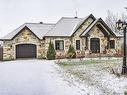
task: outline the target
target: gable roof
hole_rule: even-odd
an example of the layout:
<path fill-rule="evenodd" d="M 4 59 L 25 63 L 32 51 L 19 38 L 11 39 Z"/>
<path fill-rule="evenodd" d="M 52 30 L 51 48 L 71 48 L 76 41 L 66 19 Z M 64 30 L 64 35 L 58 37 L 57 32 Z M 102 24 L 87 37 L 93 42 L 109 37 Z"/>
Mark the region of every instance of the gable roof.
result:
<path fill-rule="evenodd" d="M 96 26 L 99 21 L 106 29 L 106 31 L 107 29 L 109 33 L 115 36 L 117 36 L 107 25 L 100 17 L 99 19 L 96 19 L 88 28 L 87 27 L 85 31 L 84 29 L 84 32 L 80 35 L 82 36 L 86 36 L 91 29 L 95 26 Z"/>
<path fill-rule="evenodd" d="M 33 32 L 34 35 L 40 39 L 43 39 L 41 38 L 50 36 L 54 37 L 52 36 L 57 37 L 55 36 L 62 37 L 69 37 L 73 35 L 80 27 L 88 18 L 91 18 L 95 21 L 91 22 L 93 23 L 88 26 L 80 36 L 86 36 L 86 35 L 99 21 L 104 27 L 106 31 L 107 29 L 109 33 L 115 36 L 119 37 L 121 36 L 117 34 L 110 29 L 107 25 L 101 18 L 97 19 L 91 14 L 90 15 L 84 18 L 80 18 L 68 17 L 62 17 L 56 24 L 42 23 L 26 23 L 22 25 L 18 28 L 13 31 L 1 39 L 0 40 L 12 40 L 15 36 L 22 31 L 22 29 L 26 27 L 28 29 L 32 32 Z"/>
<path fill-rule="evenodd" d="M 56 24 L 53 29 L 48 32 L 45 36 L 71 36 L 74 31 L 79 23 L 84 20 L 82 19 L 84 18 L 74 18 L 62 17 Z"/>
<path fill-rule="evenodd" d="M 114 32 L 117 37 L 123 37 L 124 35 L 123 34 L 123 30 L 114 30 L 117 32 Z"/>
<path fill-rule="evenodd" d="M 72 36 L 72 35 L 85 21 L 90 17 L 94 19 L 95 21 L 95 17 L 91 14 L 90 15 L 84 18 L 77 18 L 71 17 L 73 18 L 69 17 L 63 17 L 58 21 L 54 27 L 55 28 L 51 28 L 53 29 L 51 30 L 44 36 L 66 36 L 64 37 Z"/>
<path fill-rule="evenodd" d="M 14 38 L 24 27 L 26 27 L 31 30 L 32 33 L 33 31 L 33 35 L 34 34 L 40 39 L 42 39 L 47 32 L 53 28 L 55 24 L 50 24 L 46 23 L 40 24 L 42 23 L 26 23 L 22 25 L 18 28 L 11 32 L 7 35 L 2 38 L 4 40 L 10 40 Z"/>

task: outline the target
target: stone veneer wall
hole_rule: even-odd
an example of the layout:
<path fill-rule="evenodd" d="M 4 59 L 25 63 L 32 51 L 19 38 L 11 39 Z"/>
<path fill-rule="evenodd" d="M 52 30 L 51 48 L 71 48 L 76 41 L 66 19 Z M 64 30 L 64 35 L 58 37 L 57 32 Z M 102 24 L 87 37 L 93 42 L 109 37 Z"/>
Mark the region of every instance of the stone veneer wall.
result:
<path fill-rule="evenodd" d="M 4 41 L 3 54 L 3 60 L 9 60 L 16 59 L 16 50 L 15 49 L 16 45 L 21 44 L 33 44 L 37 46 L 37 58 L 41 58 L 44 56 L 42 55 L 44 51 L 44 41 L 40 41 L 33 33 L 26 29 L 23 30 L 23 31 L 18 34 L 20 35 L 18 35 L 12 40 L 8 41 Z"/>
<path fill-rule="evenodd" d="M 69 48 L 70 43 L 71 44 L 76 48 L 76 40 L 80 40 L 81 48 L 81 50 L 76 50 L 77 56 L 78 54 L 80 55 L 81 53 L 86 51 L 85 48 L 86 47 L 85 42 L 85 37 L 80 37 L 81 34 L 93 21 L 92 17 L 91 19 L 90 17 L 87 21 L 82 24 L 78 30 L 74 33 L 72 37 L 68 38 L 70 37 L 45 37 L 45 40 L 39 40 L 33 33 L 26 29 L 25 29 L 21 32 L 12 40 L 8 41 L 4 41 L 3 54 L 3 60 L 9 60 L 16 59 L 16 54 L 15 49 L 16 45 L 21 44 L 35 44 L 37 47 L 37 58 L 46 58 L 46 54 L 49 46 L 50 40 L 54 45 L 55 48 L 55 40 L 64 40 L 64 50 L 62 51 L 56 51 L 56 56 L 57 54 L 56 58 L 62 58 L 66 57 L 66 54 Z M 88 40 L 88 48 L 90 51 L 90 39 L 93 38 L 99 38 L 100 40 L 100 51 L 102 54 L 104 50 L 107 45 L 107 39 L 99 28 L 95 26 L 89 33 Z M 115 40 L 115 49 L 107 49 L 107 54 L 113 55 L 116 54 L 120 54 L 122 50 L 121 45 L 122 47 L 123 39 L 121 38 L 110 38 L 110 40 Z"/>
<path fill-rule="evenodd" d="M 72 38 L 70 37 L 71 38 L 67 37 L 46 37 L 45 40 L 45 52 L 47 52 L 50 40 L 54 45 L 54 49 L 55 47 L 55 40 L 64 40 L 64 50 L 62 51 L 56 51 L 56 57 L 58 58 L 62 57 L 66 57 L 66 54 L 69 48 L 70 44 L 74 46 L 75 50 L 76 48 L 76 40 L 80 40 L 81 45 L 80 43 L 81 47 L 80 45 L 81 49 L 81 50 L 77 50 L 76 53 L 78 54 L 79 52 L 80 54 L 83 49 L 84 51 L 85 45 L 85 38 L 81 38 L 80 36 L 83 31 L 94 21 L 92 20 L 94 19 L 91 18 L 87 19 L 87 21 L 85 21 L 75 33 L 74 33 Z"/>
<path fill-rule="evenodd" d="M 46 37 L 45 40 L 45 55 L 48 49 L 49 44 L 50 40 L 54 45 L 55 48 L 55 40 L 64 40 L 64 44 L 65 46 L 63 51 L 56 51 L 57 58 L 62 57 L 66 57 L 66 54 L 69 48 L 69 46 L 70 44 L 74 46 L 75 50 L 76 48 L 76 40 L 80 40 L 80 50 L 76 50 L 77 56 L 78 54 L 77 58 L 79 56 L 83 56 L 80 54 L 85 54 L 86 50 L 85 49 L 86 45 L 85 44 L 85 39 L 86 41 L 85 37 L 80 37 L 80 36 L 83 32 L 93 21 L 92 17 L 91 19 L 90 17 L 88 20 L 81 25 L 79 29 L 75 32 L 71 38 L 65 37 Z M 90 39 L 93 38 L 99 38 L 100 40 L 100 53 L 102 53 L 103 54 L 105 50 L 106 50 L 106 54 L 113 55 L 121 53 L 121 45 L 122 43 L 121 38 L 110 38 L 110 40 L 115 40 L 115 49 L 106 49 L 107 44 L 108 38 L 104 36 L 104 35 L 100 29 L 96 26 L 89 32 L 88 41 L 88 48 L 90 51 Z M 46 58 L 46 55 L 45 56 Z"/>
<path fill-rule="evenodd" d="M 106 54 L 113 55 L 121 55 L 122 51 L 122 47 L 121 49 L 122 43 L 123 43 L 122 38 L 112 37 L 109 38 L 109 40 L 114 40 L 115 42 L 115 48 L 113 49 L 109 49 L 111 48 L 106 49 L 107 44 L 108 42 L 107 43 L 108 39 L 107 37 L 104 37 L 104 35 L 101 30 L 97 27 L 96 26 L 89 32 L 88 43 L 88 47 L 90 51 L 90 39 L 93 38 L 99 38 L 100 40 L 100 53 L 102 53 L 103 54 L 105 50 L 106 50 Z"/>
<path fill-rule="evenodd" d="M 93 38 L 99 38 L 100 40 L 100 53 L 104 53 L 102 52 L 104 51 L 106 46 L 107 46 L 107 39 L 108 38 L 104 37 L 104 35 L 101 30 L 97 27 L 96 26 L 87 34 L 89 34 L 88 41 L 88 48 L 90 51 L 90 39 Z"/>
<path fill-rule="evenodd" d="M 109 49 L 107 50 L 107 54 L 118 56 L 121 56 L 123 53 L 123 45 L 122 47 L 123 43 L 123 38 L 119 37 L 117 38 L 110 38 L 110 40 L 115 40 L 115 49 Z"/>
<path fill-rule="evenodd" d="M 93 19 L 92 18 L 88 18 L 80 27 L 73 35 L 72 40 L 74 48 L 76 49 L 76 40 L 80 40 L 81 47 L 80 45 L 81 49 L 80 47 L 81 50 L 85 50 L 85 45 L 86 47 L 85 42 L 85 38 L 81 38 L 80 36 L 83 32 L 93 21 Z M 78 49 L 77 53 L 79 51 Z"/>
<path fill-rule="evenodd" d="M 85 41 L 85 37 L 80 37 L 80 36 L 83 32 L 93 21 L 93 19 L 92 18 L 88 18 L 79 28 L 73 35 L 72 39 L 72 43 L 75 49 L 76 49 L 76 40 L 80 40 L 80 50 L 76 50 L 76 54 L 78 58 L 79 57 L 85 54 L 85 46 L 86 48 Z"/>
<path fill-rule="evenodd" d="M 65 37 L 46 37 L 45 40 L 45 56 L 46 58 L 46 53 L 48 49 L 50 41 L 54 44 L 54 49 L 55 47 L 55 40 L 63 40 L 64 42 L 64 50 L 59 50 L 61 51 L 57 50 L 56 53 L 56 58 L 62 58 L 66 57 L 66 54 L 68 50 L 71 43 L 71 38 Z"/>

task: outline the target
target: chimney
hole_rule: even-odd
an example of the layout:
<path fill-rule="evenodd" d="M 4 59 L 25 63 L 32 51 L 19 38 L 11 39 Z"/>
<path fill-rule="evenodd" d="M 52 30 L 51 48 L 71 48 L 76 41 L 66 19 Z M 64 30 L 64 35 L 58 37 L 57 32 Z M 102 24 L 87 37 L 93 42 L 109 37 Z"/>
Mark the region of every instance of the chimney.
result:
<path fill-rule="evenodd" d="M 40 24 L 43 24 L 43 22 L 40 22 Z"/>
<path fill-rule="evenodd" d="M 77 10 L 75 13 L 76 14 L 74 18 L 78 18 L 77 14 Z"/>

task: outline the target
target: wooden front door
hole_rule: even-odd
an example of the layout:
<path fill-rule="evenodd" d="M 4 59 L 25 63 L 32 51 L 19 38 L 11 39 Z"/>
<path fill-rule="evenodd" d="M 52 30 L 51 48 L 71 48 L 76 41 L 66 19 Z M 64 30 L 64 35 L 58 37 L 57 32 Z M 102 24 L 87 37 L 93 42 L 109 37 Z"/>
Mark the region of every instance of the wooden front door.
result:
<path fill-rule="evenodd" d="M 20 45 L 16 45 L 16 58 L 36 58 L 36 45 L 30 44 L 18 44 Z"/>
<path fill-rule="evenodd" d="M 100 39 L 98 38 L 91 38 L 90 41 L 90 48 L 92 53 L 100 53 Z"/>

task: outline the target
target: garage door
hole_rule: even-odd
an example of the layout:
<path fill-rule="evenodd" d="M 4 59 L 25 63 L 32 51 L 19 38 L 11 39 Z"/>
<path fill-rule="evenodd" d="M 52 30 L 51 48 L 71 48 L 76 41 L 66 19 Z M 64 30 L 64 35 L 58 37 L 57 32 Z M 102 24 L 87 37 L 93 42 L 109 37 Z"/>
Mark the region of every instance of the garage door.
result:
<path fill-rule="evenodd" d="M 36 45 L 30 44 L 18 44 L 20 45 L 16 45 L 16 58 L 36 58 Z"/>

